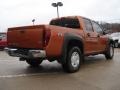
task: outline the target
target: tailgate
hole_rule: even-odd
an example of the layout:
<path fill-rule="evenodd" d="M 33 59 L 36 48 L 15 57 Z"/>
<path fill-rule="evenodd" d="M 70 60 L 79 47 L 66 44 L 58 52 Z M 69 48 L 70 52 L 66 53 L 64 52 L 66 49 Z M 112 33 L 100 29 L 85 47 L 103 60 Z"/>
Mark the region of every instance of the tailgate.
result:
<path fill-rule="evenodd" d="M 43 39 L 44 25 L 39 25 L 35 26 L 27 26 L 23 27 L 11 28 L 8 29 L 7 40 L 8 38 L 8 47 L 17 48 L 28 48 L 39 49 L 37 48 L 42 49 L 43 49 Z"/>

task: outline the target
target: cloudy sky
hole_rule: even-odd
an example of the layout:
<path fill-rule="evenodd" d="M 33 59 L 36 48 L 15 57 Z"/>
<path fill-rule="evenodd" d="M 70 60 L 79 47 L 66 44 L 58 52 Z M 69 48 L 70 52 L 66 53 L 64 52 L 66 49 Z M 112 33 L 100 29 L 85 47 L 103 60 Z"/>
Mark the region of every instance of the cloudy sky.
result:
<path fill-rule="evenodd" d="M 116 20 L 120 22 L 120 0 L 0 0 L 0 32 L 7 31 L 7 28 L 10 27 L 26 25 L 32 25 L 32 19 L 36 19 L 35 24 L 48 24 L 51 18 L 56 18 L 56 8 L 52 7 L 51 4 L 52 2 L 56 2 L 60 1 L 64 3 L 63 7 L 61 7 L 59 8 L 60 16 L 67 16 L 78 15 L 87 17 L 94 20 L 105 21 L 114 21 Z"/>

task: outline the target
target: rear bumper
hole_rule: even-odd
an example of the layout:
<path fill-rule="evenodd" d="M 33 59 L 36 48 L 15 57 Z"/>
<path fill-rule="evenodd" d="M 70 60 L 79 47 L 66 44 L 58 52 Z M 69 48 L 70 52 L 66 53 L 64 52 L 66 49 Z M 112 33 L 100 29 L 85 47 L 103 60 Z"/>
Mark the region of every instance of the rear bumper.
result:
<path fill-rule="evenodd" d="M 19 49 L 7 48 L 5 48 L 5 51 L 11 56 L 15 57 L 28 58 L 46 58 L 46 51 L 44 50 L 27 50 L 27 52 L 25 51 L 27 53 L 24 53 L 24 49 L 22 54 L 22 51 L 21 53 Z"/>

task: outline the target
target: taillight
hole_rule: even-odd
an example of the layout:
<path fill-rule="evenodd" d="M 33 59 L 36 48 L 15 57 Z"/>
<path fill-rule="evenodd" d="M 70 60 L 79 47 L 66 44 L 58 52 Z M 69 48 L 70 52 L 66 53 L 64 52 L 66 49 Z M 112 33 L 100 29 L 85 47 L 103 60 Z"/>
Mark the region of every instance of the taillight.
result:
<path fill-rule="evenodd" d="M 49 28 L 45 28 L 44 31 L 44 36 L 43 34 L 44 37 L 44 41 L 43 39 L 44 45 L 45 48 L 48 44 L 50 39 L 51 33 L 50 29 Z"/>

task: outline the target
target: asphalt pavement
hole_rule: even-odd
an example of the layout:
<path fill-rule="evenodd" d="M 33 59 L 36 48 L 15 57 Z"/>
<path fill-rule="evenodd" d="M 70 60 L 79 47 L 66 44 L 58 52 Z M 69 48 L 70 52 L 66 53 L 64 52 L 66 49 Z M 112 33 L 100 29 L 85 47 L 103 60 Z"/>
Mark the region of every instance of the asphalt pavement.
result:
<path fill-rule="evenodd" d="M 113 59 L 114 60 L 106 60 L 104 56 L 102 55 L 90 56 L 85 58 L 85 61 L 78 72 L 70 74 L 64 72 L 61 65 L 55 61 L 53 62 L 48 62 L 47 60 L 43 61 L 43 62 L 39 67 L 35 68 L 29 66 L 26 62 L 20 61 L 19 60 L 19 59 L 15 57 L 11 57 L 7 55 L 4 51 L 0 51 L 0 90 L 120 90 L 120 49 L 115 49 L 115 55 Z"/>

